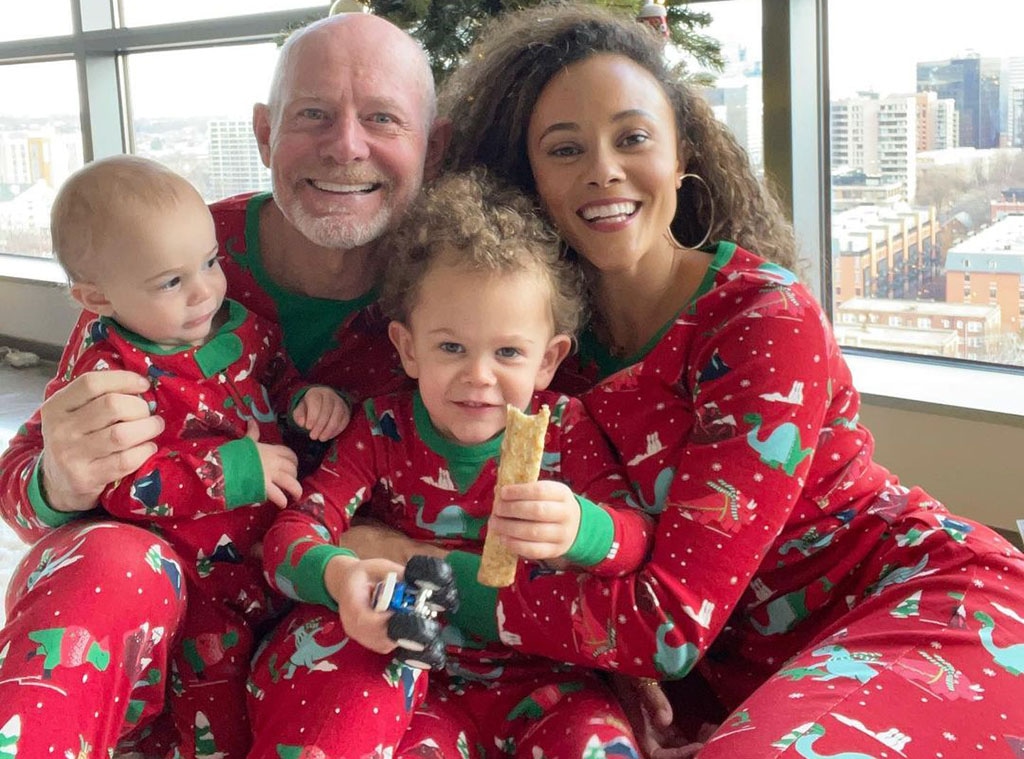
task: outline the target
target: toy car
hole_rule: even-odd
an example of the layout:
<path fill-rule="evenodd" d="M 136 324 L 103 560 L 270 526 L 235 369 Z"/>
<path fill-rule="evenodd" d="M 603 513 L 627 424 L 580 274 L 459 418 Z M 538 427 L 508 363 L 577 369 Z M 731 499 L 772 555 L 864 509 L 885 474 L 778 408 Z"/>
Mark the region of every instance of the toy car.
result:
<path fill-rule="evenodd" d="M 388 622 L 388 636 L 400 646 L 395 656 L 409 666 L 420 669 L 442 669 L 446 662 L 445 647 L 441 637 L 441 626 L 436 618 L 443 612 L 455 612 L 458 607 L 458 596 L 451 568 L 443 559 L 419 555 L 411 558 L 406 567 L 403 581 L 398 581 L 396 573 L 391 573 L 375 588 L 372 600 L 373 609 L 381 612 L 394 612 Z"/>

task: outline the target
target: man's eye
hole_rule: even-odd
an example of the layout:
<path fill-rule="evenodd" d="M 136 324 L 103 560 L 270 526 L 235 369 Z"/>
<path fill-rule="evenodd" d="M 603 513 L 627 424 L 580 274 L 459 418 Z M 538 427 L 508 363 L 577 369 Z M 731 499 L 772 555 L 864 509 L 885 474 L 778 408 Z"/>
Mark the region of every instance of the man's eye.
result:
<path fill-rule="evenodd" d="M 371 115 L 369 120 L 375 123 L 380 124 L 391 124 L 397 122 L 391 115 L 384 113 L 377 113 L 372 115 Z"/>
<path fill-rule="evenodd" d="M 312 120 L 322 120 L 325 118 L 325 114 L 323 110 L 314 108 L 306 108 L 301 111 L 300 115 L 305 118 Z"/>

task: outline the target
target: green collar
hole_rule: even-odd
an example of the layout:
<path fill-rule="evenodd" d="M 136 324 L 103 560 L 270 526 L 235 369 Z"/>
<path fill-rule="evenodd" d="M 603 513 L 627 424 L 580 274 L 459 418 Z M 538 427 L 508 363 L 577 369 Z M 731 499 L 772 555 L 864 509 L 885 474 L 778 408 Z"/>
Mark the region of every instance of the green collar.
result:
<path fill-rule="evenodd" d="M 235 332 L 244 321 L 248 312 L 240 303 L 226 298 L 224 303 L 228 308 L 228 317 L 225 322 L 203 345 L 198 347 L 187 345 L 170 347 L 162 346 L 128 329 L 109 317 L 100 317 L 101 322 L 119 333 L 130 344 L 148 354 L 162 356 L 183 355 L 194 350 L 194 359 L 205 377 L 210 377 L 222 370 L 241 358 L 243 351 L 242 342 Z"/>
<path fill-rule="evenodd" d="M 413 398 L 414 421 L 417 433 L 423 443 L 432 451 L 447 461 L 453 481 L 461 493 L 465 493 L 476 480 L 485 464 L 499 456 L 504 431 L 487 441 L 474 445 L 464 445 L 446 438 L 435 427 L 423 403 L 419 392 L 415 390 Z"/>
<path fill-rule="evenodd" d="M 698 288 L 688 301 L 668 320 L 659 329 L 640 349 L 630 356 L 622 357 L 613 355 L 604 344 L 600 342 L 592 330 L 586 329 L 581 333 L 579 340 L 581 361 L 585 363 L 592 362 L 597 366 L 599 375 L 602 379 L 637 363 L 648 355 L 675 323 L 682 312 L 693 313 L 700 298 L 712 289 L 719 271 L 732 259 L 737 247 L 735 243 L 723 241 L 706 246 L 701 250 L 714 254 L 714 258 L 710 264 Z"/>

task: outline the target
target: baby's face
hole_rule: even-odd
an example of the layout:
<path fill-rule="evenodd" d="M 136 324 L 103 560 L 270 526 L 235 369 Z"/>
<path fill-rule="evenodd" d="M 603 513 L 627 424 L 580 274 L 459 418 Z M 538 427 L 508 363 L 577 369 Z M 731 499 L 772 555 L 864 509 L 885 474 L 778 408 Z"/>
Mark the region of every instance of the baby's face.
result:
<path fill-rule="evenodd" d="M 536 390 L 546 387 L 564 353 L 557 346 L 570 341 L 565 335 L 555 336 L 548 284 L 533 272 L 501 273 L 481 273 L 437 263 L 424 277 L 408 325 L 393 324 L 392 337 L 398 346 L 406 372 L 417 380 L 420 394 L 434 426 L 444 437 L 467 446 L 485 442 L 504 430 L 507 403 L 524 411 Z"/>
<path fill-rule="evenodd" d="M 113 260 L 104 261 L 102 281 L 97 283 L 110 303 L 109 315 L 126 328 L 163 347 L 198 346 L 204 344 L 212 330 L 214 317 L 218 314 L 225 296 L 226 280 L 220 265 L 214 223 L 208 209 L 198 196 L 189 196 L 178 203 L 160 210 L 142 211 L 136 218 L 136 230 L 121 237 L 123 249 L 104 252 Z"/>

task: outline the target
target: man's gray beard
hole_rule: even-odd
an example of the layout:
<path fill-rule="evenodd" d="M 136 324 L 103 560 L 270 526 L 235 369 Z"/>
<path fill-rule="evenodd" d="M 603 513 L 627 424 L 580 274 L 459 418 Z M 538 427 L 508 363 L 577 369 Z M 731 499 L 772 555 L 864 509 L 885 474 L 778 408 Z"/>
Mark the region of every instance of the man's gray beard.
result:
<path fill-rule="evenodd" d="M 324 248 L 346 250 L 363 246 L 379 238 L 387 229 L 392 217 L 391 208 L 381 208 L 370 220 L 361 223 L 350 218 L 338 219 L 310 216 L 300 209 L 293 223 L 302 234 L 314 243 Z"/>

